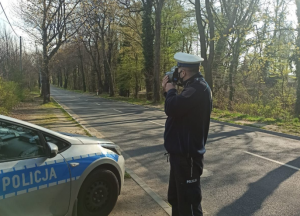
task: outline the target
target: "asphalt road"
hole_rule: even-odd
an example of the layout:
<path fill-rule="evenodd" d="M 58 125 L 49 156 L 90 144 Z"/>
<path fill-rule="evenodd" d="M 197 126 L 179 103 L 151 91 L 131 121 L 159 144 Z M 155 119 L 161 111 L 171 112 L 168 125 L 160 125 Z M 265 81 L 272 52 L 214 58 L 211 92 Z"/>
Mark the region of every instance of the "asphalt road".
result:
<path fill-rule="evenodd" d="M 218 122 L 211 122 L 210 132 L 205 155 L 205 173 L 201 179 L 203 198 L 203 207 L 207 215 L 228 216 L 248 216 L 252 215 L 259 216 L 300 216 L 300 138 L 269 132 L 258 131 L 249 127 L 235 126 Z M 101 98 L 86 94 L 81 94 L 52 87 L 52 96 L 61 104 L 66 106 L 83 121 L 87 127 L 96 129 L 109 139 L 120 145 L 122 149 L 130 158 L 126 160 L 126 166 L 136 173 L 149 187 L 166 201 L 169 170 L 169 165 L 164 154 L 163 139 L 164 125 L 166 117 L 164 112 L 154 109 Z"/>

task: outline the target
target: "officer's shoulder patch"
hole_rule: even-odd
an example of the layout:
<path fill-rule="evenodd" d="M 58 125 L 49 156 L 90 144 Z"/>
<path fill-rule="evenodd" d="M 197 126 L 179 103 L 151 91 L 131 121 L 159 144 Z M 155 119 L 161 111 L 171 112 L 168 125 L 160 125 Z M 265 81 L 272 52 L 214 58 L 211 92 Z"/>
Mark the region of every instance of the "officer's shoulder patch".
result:
<path fill-rule="evenodd" d="M 196 91 L 196 89 L 192 87 L 188 87 L 184 89 L 181 94 L 183 97 L 188 98 L 192 96 Z"/>

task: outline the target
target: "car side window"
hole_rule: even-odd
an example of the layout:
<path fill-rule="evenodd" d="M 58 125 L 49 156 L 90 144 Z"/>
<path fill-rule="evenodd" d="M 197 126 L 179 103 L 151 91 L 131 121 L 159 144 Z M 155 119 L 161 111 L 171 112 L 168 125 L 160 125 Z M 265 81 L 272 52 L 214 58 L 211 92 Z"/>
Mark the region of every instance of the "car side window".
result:
<path fill-rule="evenodd" d="M 46 149 L 39 138 L 37 131 L 27 128 L 11 122 L 0 121 L 0 161 L 18 160 L 28 158 L 33 158 L 46 156 Z"/>
<path fill-rule="evenodd" d="M 56 145 L 57 145 L 59 152 L 60 152 L 68 148 L 70 145 L 66 142 L 60 139 L 56 138 L 52 136 L 46 135 L 44 133 L 44 137 L 46 141 L 46 142 L 50 142 Z"/>

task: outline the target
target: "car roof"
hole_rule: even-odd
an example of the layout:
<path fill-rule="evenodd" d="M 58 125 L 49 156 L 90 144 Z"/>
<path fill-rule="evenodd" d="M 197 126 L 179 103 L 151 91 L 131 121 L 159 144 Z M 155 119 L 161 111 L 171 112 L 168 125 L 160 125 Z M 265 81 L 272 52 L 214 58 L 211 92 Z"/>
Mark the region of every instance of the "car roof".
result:
<path fill-rule="evenodd" d="M 24 121 L 14 118 L 2 115 L 0 115 L 0 119 L 9 121 L 24 125 L 25 126 L 26 126 L 40 130 L 46 133 L 51 134 L 60 138 L 67 140 L 71 142 L 76 142 L 72 144 L 81 144 L 81 143 L 78 139 L 64 135 L 60 133 L 54 131 L 37 125 Z"/>

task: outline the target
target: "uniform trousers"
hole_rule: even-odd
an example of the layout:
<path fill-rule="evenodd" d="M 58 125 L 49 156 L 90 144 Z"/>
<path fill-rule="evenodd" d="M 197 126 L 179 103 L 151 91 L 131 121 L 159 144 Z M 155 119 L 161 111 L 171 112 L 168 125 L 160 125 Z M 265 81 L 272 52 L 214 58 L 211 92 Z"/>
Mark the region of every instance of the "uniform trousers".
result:
<path fill-rule="evenodd" d="M 203 213 L 201 203 L 202 197 L 200 183 L 200 177 L 203 171 L 203 155 L 195 157 L 190 157 L 174 154 L 169 154 L 170 164 L 170 172 L 168 194 L 168 201 L 172 206 L 172 216 L 203 216 Z"/>

